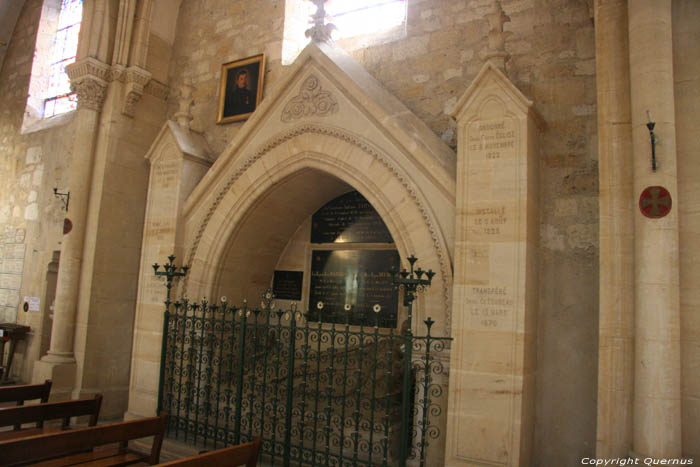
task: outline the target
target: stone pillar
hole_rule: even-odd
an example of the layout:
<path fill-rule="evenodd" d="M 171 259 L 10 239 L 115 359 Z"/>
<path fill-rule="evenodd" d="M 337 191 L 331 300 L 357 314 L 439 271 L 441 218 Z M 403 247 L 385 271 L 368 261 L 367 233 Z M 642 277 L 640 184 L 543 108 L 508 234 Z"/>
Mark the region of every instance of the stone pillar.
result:
<path fill-rule="evenodd" d="M 76 362 L 73 351 L 73 347 L 81 277 L 81 268 L 94 155 L 100 114 L 106 93 L 108 66 L 92 58 L 88 58 L 67 67 L 67 71 L 71 79 L 71 85 L 78 95 L 78 107 L 76 119 L 76 130 L 73 145 L 68 189 L 70 193 L 69 208 L 66 216 L 72 223 L 72 230 L 64 236 L 62 244 L 49 352 L 34 366 L 33 381 L 42 381 L 49 378 L 54 381 L 54 386 L 61 393 L 71 391 L 74 381 Z M 67 394 L 58 394 L 61 398 Z"/>
<path fill-rule="evenodd" d="M 530 101 L 525 98 L 495 65 L 487 63 L 458 103 L 454 114 L 457 120 L 459 140 L 457 170 L 456 225 L 454 272 L 453 343 L 450 365 L 446 466 L 508 466 L 529 465 L 532 461 L 534 418 L 536 354 L 536 321 L 538 290 L 537 251 L 539 224 L 537 193 L 537 161 L 538 121 Z"/>
<path fill-rule="evenodd" d="M 656 458 L 672 458 L 681 456 L 680 337 L 678 210 L 676 204 L 666 217 L 653 219 L 643 216 L 638 209 L 635 214 L 635 285 L 634 428 L 633 444 L 634 454 Z M 669 192 L 673 200 L 678 200 L 675 146 L 675 120 L 671 12 L 671 0 L 636 0 L 628 3 L 631 95 L 631 114 L 634 164 L 634 192 L 636 198 L 647 186 L 664 186 Z M 647 126 L 647 110 L 656 123 L 658 170 L 652 172 L 650 138 Z"/>
<path fill-rule="evenodd" d="M 627 0 L 600 0 L 595 3 L 595 20 L 599 172 L 600 245 L 599 350 L 597 426 L 596 455 L 600 458 L 626 457 L 632 447 L 632 416 L 634 333 L 634 219 L 636 210 L 633 189 L 633 168 L 630 105 L 629 57 L 627 15 Z"/>

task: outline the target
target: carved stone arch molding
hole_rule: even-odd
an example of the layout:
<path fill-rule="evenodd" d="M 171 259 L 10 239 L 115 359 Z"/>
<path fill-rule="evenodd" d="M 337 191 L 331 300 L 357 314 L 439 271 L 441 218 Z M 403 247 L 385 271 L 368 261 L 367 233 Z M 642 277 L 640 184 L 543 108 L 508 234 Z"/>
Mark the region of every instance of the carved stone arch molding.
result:
<path fill-rule="evenodd" d="M 361 192 L 380 214 L 392 234 L 404 264 L 406 255 L 416 254 L 423 269 L 431 268 L 437 272 L 432 284 L 419 303 L 414 323 L 420 322 L 430 315 L 448 336 L 451 328 L 451 312 L 452 262 L 445 238 L 435 215 L 441 210 L 430 205 L 410 176 L 386 154 L 365 139 L 342 129 L 314 124 L 302 124 L 276 135 L 252 152 L 240 155 L 222 185 L 188 215 L 186 222 L 186 263 L 192 266 L 182 291 L 191 297 L 208 296 L 215 292 L 223 261 L 232 240 L 244 224 L 248 214 L 265 194 L 279 183 L 305 170 L 316 170 L 341 180 Z"/>

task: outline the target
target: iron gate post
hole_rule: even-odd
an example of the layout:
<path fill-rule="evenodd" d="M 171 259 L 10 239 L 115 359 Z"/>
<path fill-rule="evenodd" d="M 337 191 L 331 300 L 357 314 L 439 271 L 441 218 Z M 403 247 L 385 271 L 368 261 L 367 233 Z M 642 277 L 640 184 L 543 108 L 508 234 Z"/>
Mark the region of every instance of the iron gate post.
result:
<path fill-rule="evenodd" d="M 188 266 L 183 266 L 180 272 L 177 271 L 178 268 L 173 264 L 175 257 L 173 254 L 168 257 L 169 263 L 164 265 L 164 271 L 159 271 L 160 266 L 157 262 L 152 265 L 156 277 L 165 276 L 167 291 L 165 304 L 165 308 L 163 329 L 161 353 L 161 360 L 159 378 L 157 409 L 156 414 L 160 414 L 162 409 L 162 402 L 164 381 L 167 344 L 167 332 L 169 324 L 169 307 L 171 303 L 171 291 L 174 278 L 179 277 L 183 277 L 187 274 Z"/>
<path fill-rule="evenodd" d="M 290 463 L 291 445 L 291 426 L 292 416 L 293 394 L 294 364 L 296 329 L 296 321 L 297 315 L 296 306 L 294 303 L 289 313 L 290 317 L 290 332 L 289 347 L 288 364 L 287 387 L 286 401 L 285 424 L 284 450 L 283 457 L 284 467 L 289 467 Z"/>
<path fill-rule="evenodd" d="M 404 269 L 399 272 L 392 271 L 392 282 L 396 288 L 404 287 L 404 300 L 403 304 L 408 309 L 407 324 L 403 337 L 405 342 L 404 357 L 404 370 L 402 387 L 401 427 L 399 445 L 399 467 L 405 467 L 409 454 L 409 444 L 411 440 L 410 419 L 412 387 L 411 380 L 412 358 L 412 305 L 418 293 L 431 284 L 432 279 L 435 274 L 432 270 L 424 271 L 420 267 L 414 270 L 414 265 L 418 259 L 412 254 L 408 259 L 410 266 L 410 271 Z M 423 279 L 424 274 L 427 278 Z"/>
<path fill-rule="evenodd" d="M 236 405 L 235 405 L 237 416 L 235 420 L 234 431 L 234 444 L 240 444 L 240 435 L 242 415 L 243 381 L 245 357 L 245 347 L 246 327 L 248 311 L 247 303 L 244 299 L 243 306 L 240 311 L 241 315 L 240 334 L 239 339 L 238 364 L 236 380 Z"/>

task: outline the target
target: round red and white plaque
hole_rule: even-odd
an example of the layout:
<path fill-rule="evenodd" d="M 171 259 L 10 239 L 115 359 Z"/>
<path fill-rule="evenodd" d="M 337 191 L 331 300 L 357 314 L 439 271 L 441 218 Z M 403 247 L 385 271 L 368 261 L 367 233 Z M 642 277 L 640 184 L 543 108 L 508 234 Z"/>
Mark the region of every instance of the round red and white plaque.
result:
<path fill-rule="evenodd" d="M 670 212 L 672 205 L 672 199 L 668 190 L 661 186 L 652 186 L 644 189 L 640 195 L 639 202 L 639 208 L 643 215 L 649 218 L 660 218 L 664 217 Z"/>

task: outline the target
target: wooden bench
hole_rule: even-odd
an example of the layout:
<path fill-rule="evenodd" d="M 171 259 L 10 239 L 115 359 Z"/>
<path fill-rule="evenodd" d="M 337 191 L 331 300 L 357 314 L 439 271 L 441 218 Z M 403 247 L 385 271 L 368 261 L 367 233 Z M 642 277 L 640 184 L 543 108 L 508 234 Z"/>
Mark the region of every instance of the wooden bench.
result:
<path fill-rule="evenodd" d="M 208 452 L 199 455 L 157 465 L 162 466 L 197 467 L 237 467 L 241 466 L 252 467 L 256 467 L 261 441 L 255 438 L 252 442 Z"/>
<path fill-rule="evenodd" d="M 33 465 L 45 467 L 62 467 L 72 465 L 109 467 L 145 463 L 153 465 L 158 463 L 167 419 L 166 414 L 160 416 L 92 427 L 81 428 L 5 441 L 0 441 L 0 466 L 12 466 Z M 151 436 L 154 437 L 150 453 L 145 454 L 128 449 L 128 441 Z"/>
<path fill-rule="evenodd" d="M 89 416 L 88 426 L 96 426 L 102 401 L 102 395 L 98 394 L 93 398 L 76 400 L 9 407 L 0 409 L 0 427 L 14 426 L 14 431 L 0 431 L 0 441 L 64 430 L 70 428 L 70 418 L 81 416 Z M 45 427 L 44 422 L 62 419 L 62 425 Z M 20 425 L 34 423 L 36 427 L 20 429 Z"/>
<path fill-rule="evenodd" d="M 27 401 L 39 399 L 43 403 L 48 402 L 50 390 L 52 384 L 51 380 L 46 380 L 43 384 L 25 385 L 19 385 L 0 387 L 0 404 L 10 402 L 16 402 L 16 405 L 23 405 L 25 401 Z"/>

